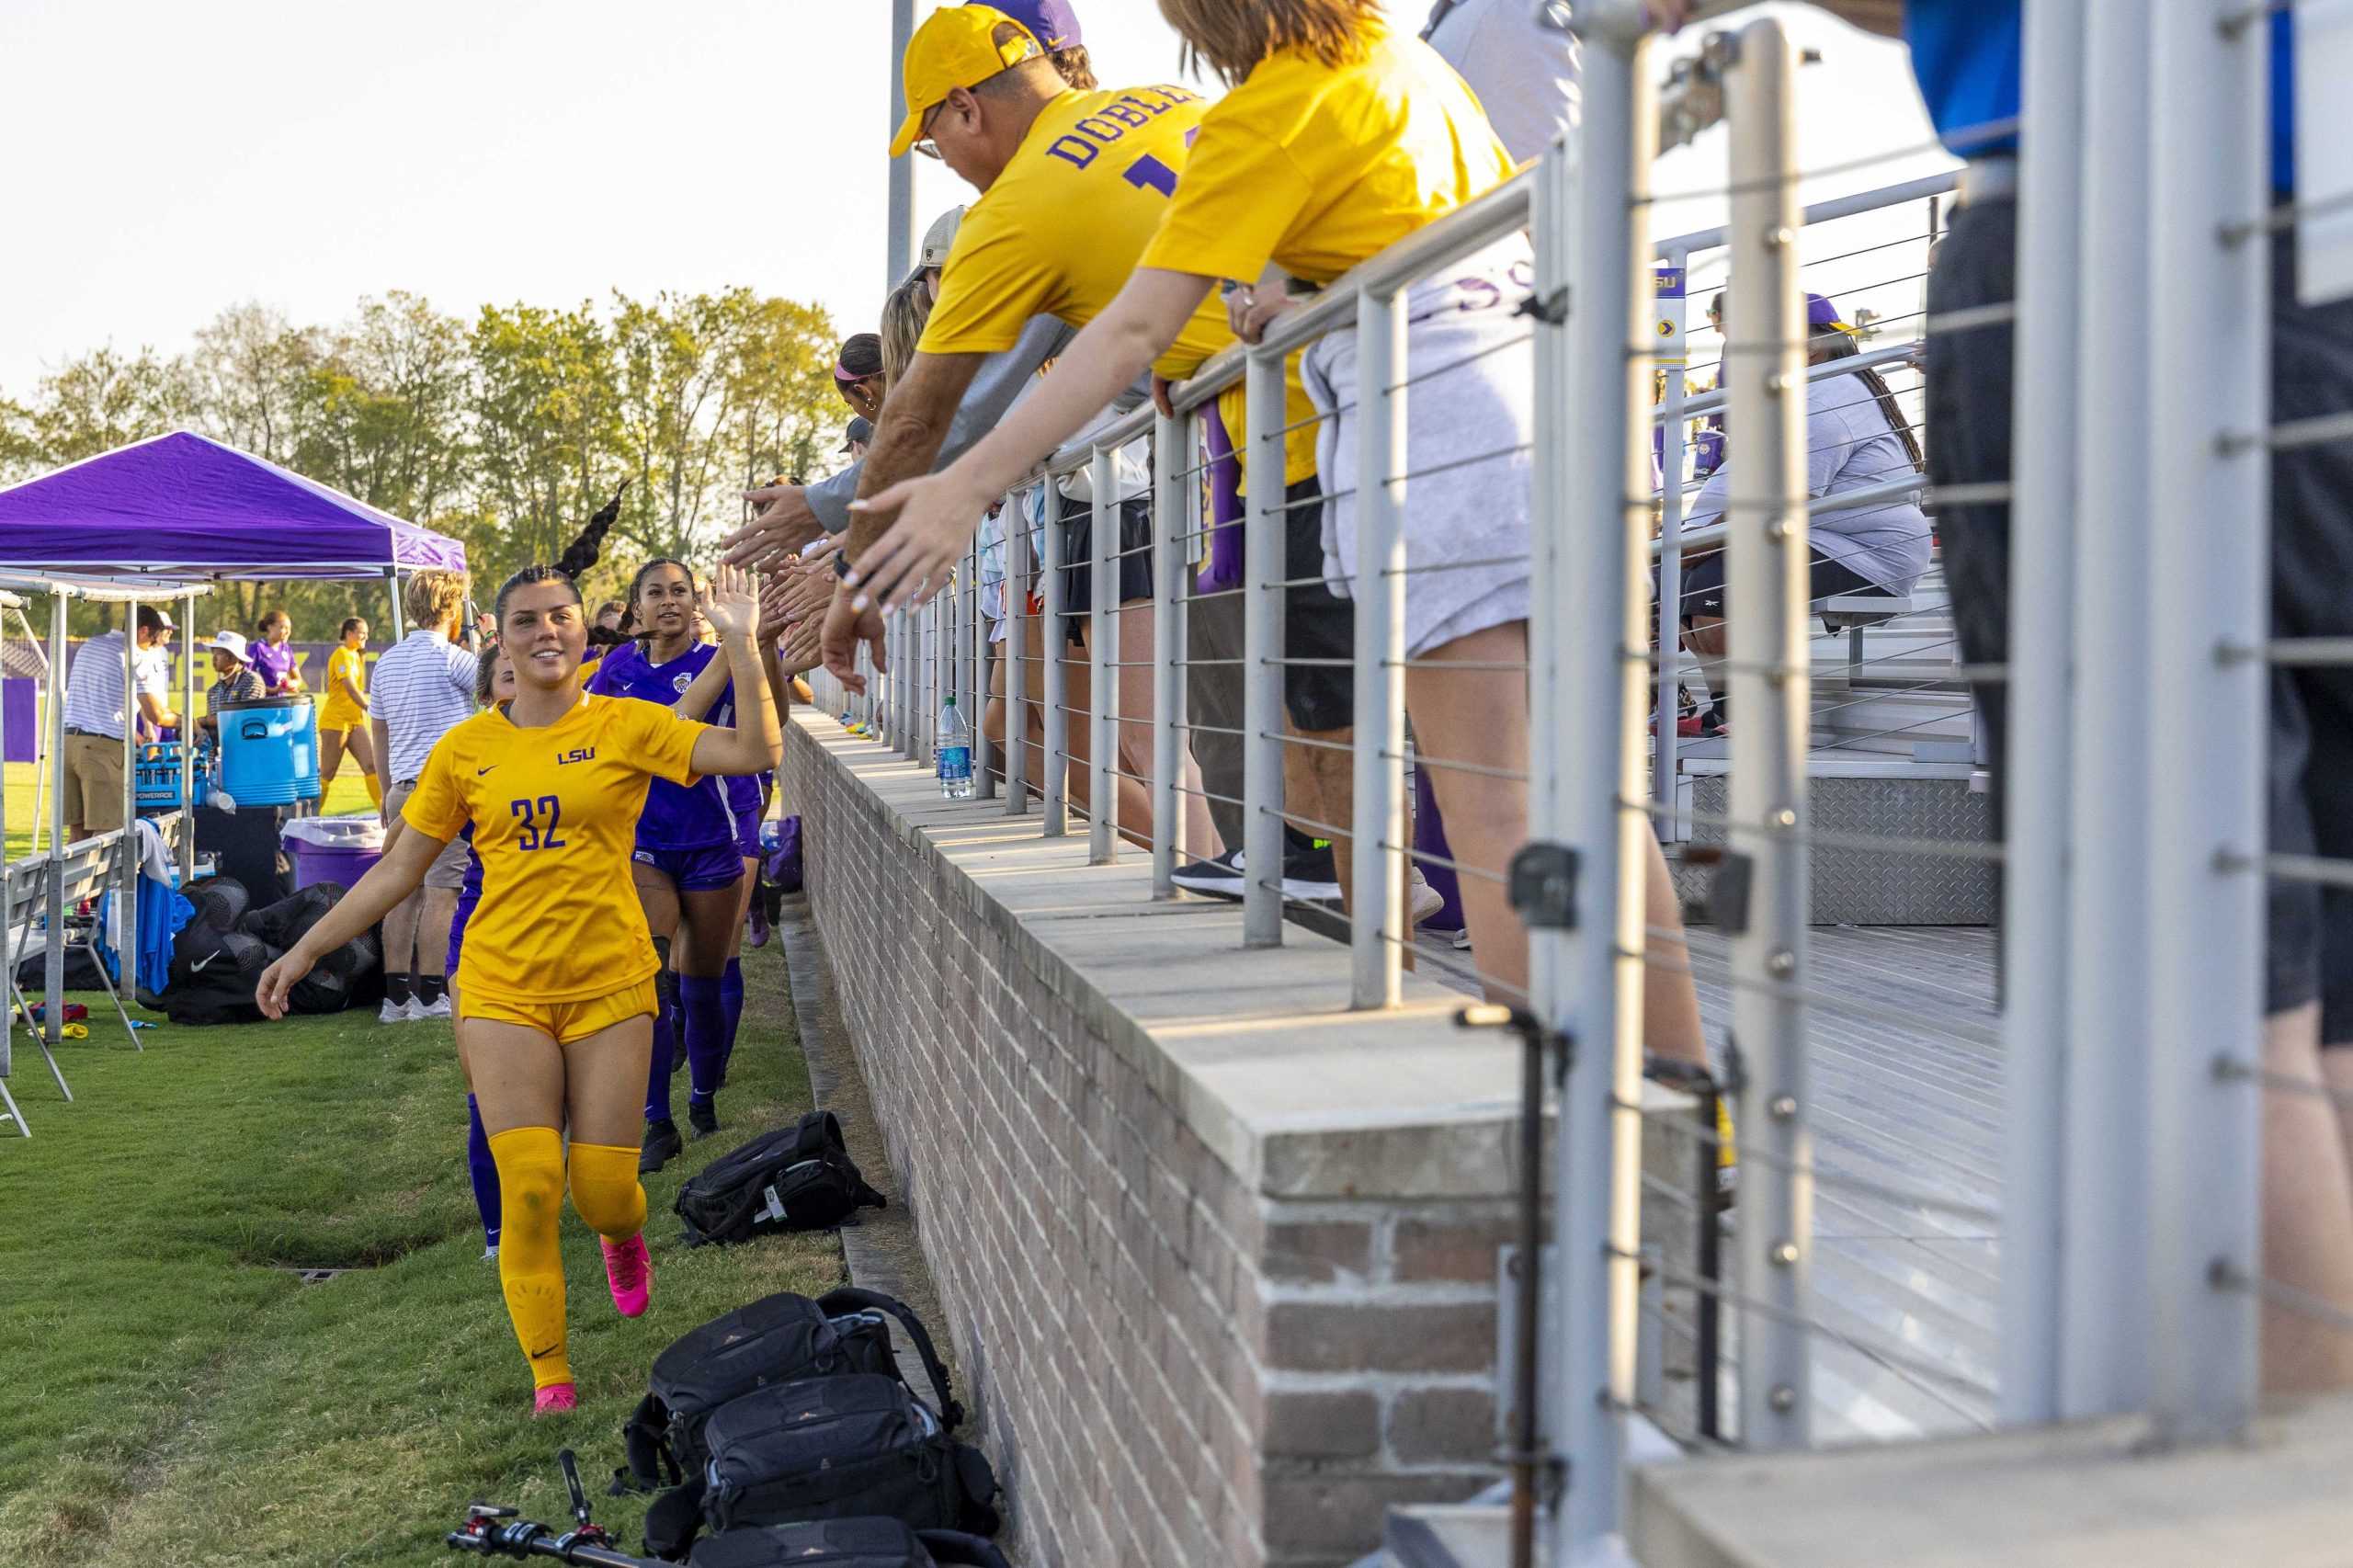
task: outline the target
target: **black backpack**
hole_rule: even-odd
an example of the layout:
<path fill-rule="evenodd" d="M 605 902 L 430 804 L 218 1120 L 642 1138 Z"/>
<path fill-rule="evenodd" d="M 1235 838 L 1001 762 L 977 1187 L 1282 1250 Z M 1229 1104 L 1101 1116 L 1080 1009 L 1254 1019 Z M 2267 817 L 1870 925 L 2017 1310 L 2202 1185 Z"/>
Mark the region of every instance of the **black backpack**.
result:
<path fill-rule="evenodd" d="M 700 1528 L 715 1532 L 808 1521 L 876 1516 L 891 1517 L 918 1530 L 949 1529 L 992 1536 L 998 1527 L 995 1478 L 983 1454 L 949 1436 L 941 1420 L 895 1379 L 874 1374 L 847 1374 L 772 1385 L 733 1401 L 710 1415 L 703 1430 L 710 1456 L 702 1471 L 655 1501 L 645 1517 L 645 1549 L 656 1556 L 673 1558 L 692 1544 Z"/>
<path fill-rule="evenodd" d="M 915 1531 L 894 1517 L 857 1517 L 733 1530 L 699 1540 L 688 1557 L 688 1568 L 931 1568 L 962 1564 L 969 1568 L 1006 1568 L 1006 1560 L 990 1542 L 978 1537 L 949 1531 Z"/>
<path fill-rule="evenodd" d="M 714 1410 L 759 1388 L 821 1376 L 864 1372 L 900 1377 L 887 1324 L 895 1318 L 922 1359 L 944 1426 L 952 1431 L 964 1418 L 931 1339 L 913 1311 L 889 1295 L 846 1286 L 813 1300 L 790 1292 L 775 1293 L 704 1324 L 674 1342 L 654 1362 L 648 1390 L 622 1430 L 628 1465 L 616 1472 L 613 1494 L 672 1485 L 702 1470 L 709 1457 L 703 1439 L 704 1424 Z"/>
<path fill-rule="evenodd" d="M 685 1223 L 688 1244 L 740 1243 L 770 1233 L 838 1228 L 860 1207 L 887 1208 L 887 1199 L 866 1183 L 848 1155 L 837 1119 L 828 1110 L 808 1112 L 795 1127 L 770 1131 L 726 1153 L 681 1186 L 673 1208 Z"/>

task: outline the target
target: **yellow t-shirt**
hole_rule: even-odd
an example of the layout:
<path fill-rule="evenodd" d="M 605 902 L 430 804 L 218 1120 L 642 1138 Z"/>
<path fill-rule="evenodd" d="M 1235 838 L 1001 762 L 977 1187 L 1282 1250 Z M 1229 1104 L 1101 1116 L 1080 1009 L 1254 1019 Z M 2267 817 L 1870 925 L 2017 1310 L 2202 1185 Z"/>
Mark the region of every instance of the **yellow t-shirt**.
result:
<path fill-rule="evenodd" d="M 659 966 L 629 869 L 637 824 L 652 778 L 690 784 L 692 747 L 708 727 L 641 699 L 587 695 L 556 725 L 517 728 L 499 708 L 488 709 L 459 724 L 437 742 L 402 815 L 410 827 L 446 842 L 473 822 L 473 846 L 483 867 L 483 897 L 470 920 L 458 981 L 462 990 L 510 1001 L 572 1002 L 626 989 L 654 976 Z"/>
<path fill-rule="evenodd" d="M 936 354 L 993 354 L 1011 347 L 1030 319 L 1042 313 L 1081 328 L 1110 306 L 1157 229 L 1187 164 L 1188 149 L 1206 106 L 1199 96 L 1176 85 L 1063 93 L 1043 109 L 999 177 L 968 210 L 958 229 L 919 350 Z M 1181 380 L 1234 341 L 1221 298 L 1210 298 L 1154 368 L 1170 380 Z M 1314 473 L 1314 428 L 1311 424 L 1292 432 L 1286 441 L 1287 483 Z M 1287 374 L 1285 425 L 1297 426 L 1313 415 L 1293 364 Z M 1220 408 L 1237 450 L 1245 436 L 1240 386 L 1220 399 Z"/>
<path fill-rule="evenodd" d="M 331 650 L 328 659 L 326 695 L 320 720 L 323 727 L 348 727 L 367 721 L 368 711 L 364 704 L 354 700 L 343 684 L 347 676 L 365 692 L 365 659 L 361 650 L 339 645 Z"/>
<path fill-rule="evenodd" d="M 1326 284 L 1397 240 L 1497 185 L 1514 173 L 1514 165 L 1469 86 L 1429 46 L 1370 17 L 1358 24 L 1359 54 L 1335 69 L 1298 48 L 1272 53 L 1203 116 L 1183 180 L 1140 265 L 1210 276 L 1256 278 L 1271 259 L 1293 278 Z"/>

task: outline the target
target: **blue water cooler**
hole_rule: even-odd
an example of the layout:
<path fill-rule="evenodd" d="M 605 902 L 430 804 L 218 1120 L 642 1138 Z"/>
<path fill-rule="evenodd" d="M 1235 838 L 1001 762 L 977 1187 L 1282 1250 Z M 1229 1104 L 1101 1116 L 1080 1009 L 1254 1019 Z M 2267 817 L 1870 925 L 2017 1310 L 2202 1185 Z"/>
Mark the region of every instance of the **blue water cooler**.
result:
<path fill-rule="evenodd" d="M 222 790 L 240 805 L 278 805 L 319 799 L 322 793 L 315 709 L 308 694 L 221 703 L 214 710 L 219 725 Z"/>

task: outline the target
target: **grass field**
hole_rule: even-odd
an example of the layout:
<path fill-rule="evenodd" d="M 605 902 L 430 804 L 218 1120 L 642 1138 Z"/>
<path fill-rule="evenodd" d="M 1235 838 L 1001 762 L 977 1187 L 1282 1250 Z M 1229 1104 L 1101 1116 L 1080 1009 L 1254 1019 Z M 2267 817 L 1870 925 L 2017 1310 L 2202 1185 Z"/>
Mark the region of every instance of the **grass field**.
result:
<path fill-rule="evenodd" d="M 37 767 L 30 763 L 8 763 L 5 765 L 6 853 L 13 858 L 29 851 L 38 810 L 45 809 L 45 800 L 37 802 Z M 322 809 L 329 815 L 373 810 L 356 762 L 343 761 L 338 778 L 330 785 Z"/>
<path fill-rule="evenodd" d="M 827 1235 L 688 1253 L 669 1208 L 681 1179 L 723 1150 L 805 1109 L 809 1096 L 779 953 L 747 953 L 744 1033 L 721 1107 L 725 1127 L 648 1184 L 656 1305 L 634 1324 L 612 1312 L 595 1238 L 566 1210 L 564 1246 L 579 1413 L 542 1422 L 529 1417 L 529 1384 L 480 1233 L 463 1168 L 464 1096 L 446 1022 L 384 1027 L 357 1014 L 255 1026 L 146 1029 L 140 1056 L 94 1006 L 90 1039 L 60 1054 L 78 1100 L 66 1106 L 22 1035 L 13 1085 L 37 1136 L 0 1139 L 0 1558 L 14 1565 L 446 1563 L 439 1539 L 476 1497 L 509 1503 L 552 1523 L 566 1517 L 552 1453 L 569 1444 L 597 1482 L 620 1461 L 617 1434 L 659 1349 L 695 1324 L 768 1291 L 818 1291 L 842 1279 L 838 1244 Z M 597 1516 L 634 1547 L 642 1502 L 601 1496 Z M 322 1284 L 301 1283 L 295 1267 L 355 1268 Z"/>

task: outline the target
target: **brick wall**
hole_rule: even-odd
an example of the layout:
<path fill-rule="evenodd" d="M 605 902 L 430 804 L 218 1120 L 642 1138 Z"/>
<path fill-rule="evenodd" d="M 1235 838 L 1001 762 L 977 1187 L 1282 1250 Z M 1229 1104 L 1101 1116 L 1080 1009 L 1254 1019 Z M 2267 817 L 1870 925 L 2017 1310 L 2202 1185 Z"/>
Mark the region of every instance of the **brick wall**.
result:
<path fill-rule="evenodd" d="M 907 767 L 813 717 L 788 730 L 783 789 L 806 824 L 809 891 L 837 994 L 940 1295 L 985 1448 L 1009 1494 L 1010 1541 L 1030 1565 L 1344 1563 L 1376 1546 L 1386 1505 L 1462 1498 L 1493 1479 L 1495 1248 L 1508 1230 L 1509 1107 L 1495 1099 L 1415 1119 L 1412 1082 L 1398 1084 L 1404 1104 L 1364 1111 L 1359 1066 L 1379 1073 L 1375 1025 L 1353 1028 L 1343 1057 L 1326 1035 L 1305 1067 L 1360 1108 L 1260 1124 L 1233 1082 L 1283 1084 L 1280 1034 L 1222 1036 L 1213 1014 L 1219 975 L 1249 964 L 1221 906 L 1141 904 L 1138 868 L 1084 870 L 1084 838 L 1052 846 L 992 802 L 941 802 Z M 1452 1050 L 1480 1054 L 1481 1083 L 1507 1083 L 1509 1052 L 1448 1036 Z M 1188 962 L 1105 963 L 1147 937 L 1195 955 Z M 1339 982 L 1346 957 L 1335 947 L 1266 960 L 1328 963 Z"/>

